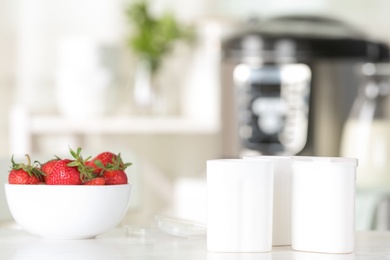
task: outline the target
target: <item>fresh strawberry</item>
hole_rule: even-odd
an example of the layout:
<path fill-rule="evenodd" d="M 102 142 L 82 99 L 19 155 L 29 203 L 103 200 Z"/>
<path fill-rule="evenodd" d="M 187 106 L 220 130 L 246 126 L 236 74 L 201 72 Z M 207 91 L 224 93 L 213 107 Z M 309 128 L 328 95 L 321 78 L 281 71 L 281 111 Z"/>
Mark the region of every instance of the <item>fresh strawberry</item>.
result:
<path fill-rule="evenodd" d="M 52 169 L 56 163 L 61 159 L 57 158 L 54 158 L 56 159 L 52 159 L 41 165 L 41 171 L 45 174 L 44 179 L 45 183 L 48 175 L 49 176 L 52 170 Z"/>
<path fill-rule="evenodd" d="M 126 173 L 122 170 L 105 170 L 104 173 L 105 184 L 108 185 L 115 185 L 126 184 L 128 183 L 128 179 Z"/>
<path fill-rule="evenodd" d="M 105 178 L 103 177 L 99 177 L 95 178 L 91 180 L 83 182 L 84 185 L 105 185 Z"/>
<path fill-rule="evenodd" d="M 86 164 L 94 169 L 94 173 L 104 177 L 106 185 L 112 185 L 127 184 L 128 180 L 127 176 L 124 170 L 132 163 L 123 163 L 120 153 L 117 155 L 111 152 L 103 152 L 98 155 L 86 163 Z"/>
<path fill-rule="evenodd" d="M 26 155 L 28 163 L 26 164 L 15 163 L 15 162 L 12 155 L 12 159 L 11 157 L 12 166 L 10 172 L 9 171 L 8 182 L 11 184 L 38 184 L 42 182 L 43 180 L 44 173 L 40 170 L 38 166 L 34 161 L 33 165 L 31 165 L 31 163 L 30 156 Z"/>
<path fill-rule="evenodd" d="M 71 149 L 70 150 L 71 155 L 73 156 L 74 160 L 66 159 L 60 160 L 54 164 L 49 175 L 47 177 L 46 184 L 53 185 L 80 185 L 83 181 L 87 181 L 92 179 L 96 177 L 92 173 L 93 169 L 85 165 L 85 163 L 89 158 L 84 160 L 81 154 L 81 148 L 78 148 L 76 152 Z"/>
<path fill-rule="evenodd" d="M 56 162 L 57 162 L 62 159 L 56 156 L 55 157 L 55 158 L 49 160 L 42 164 L 41 165 L 41 169 L 46 175 L 50 174 L 51 171 Z"/>
<path fill-rule="evenodd" d="M 80 173 L 78 170 L 77 166 L 69 166 L 73 161 L 69 159 L 62 159 L 55 163 L 53 167 L 52 168 L 51 173 L 47 176 L 46 180 L 46 184 L 51 185 L 79 185 L 81 184 Z"/>
<path fill-rule="evenodd" d="M 93 168 L 94 169 L 94 173 L 99 174 L 101 173 L 104 167 L 109 164 L 113 164 L 113 161 L 116 160 L 116 156 L 117 157 L 114 153 L 110 152 L 103 152 L 99 154 L 92 159 L 86 162 L 86 165 Z M 100 167 L 98 166 L 99 164 L 100 166 Z"/>
<path fill-rule="evenodd" d="M 11 170 L 9 174 L 8 181 L 11 184 L 38 184 L 41 182 L 40 179 L 33 175 L 31 175 L 26 171 L 22 169 L 18 169 L 20 170 Z"/>
<path fill-rule="evenodd" d="M 131 163 L 123 163 L 120 154 L 117 155 L 111 152 L 106 151 L 99 154 L 92 159 L 86 162 L 86 165 L 93 168 L 95 174 L 102 175 L 106 169 L 115 169 L 125 170 L 129 165 L 130 167 Z"/>

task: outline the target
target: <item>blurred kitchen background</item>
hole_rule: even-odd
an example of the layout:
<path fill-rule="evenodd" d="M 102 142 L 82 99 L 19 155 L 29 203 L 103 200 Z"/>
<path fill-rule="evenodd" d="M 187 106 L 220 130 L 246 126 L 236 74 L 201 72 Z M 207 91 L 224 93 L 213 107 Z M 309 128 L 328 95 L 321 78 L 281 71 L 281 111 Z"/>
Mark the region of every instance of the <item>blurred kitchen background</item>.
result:
<path fill-rule="evenodd" d="M 353 117 L 359 118 L 359 105 L 364 106 L 364 97 L 359 98 L 359 89 L 363 88 L 380 73 L 380 91 L 375 87 L 370 89 L 386 100 L 388 48 L 390 41 L 390 2 L 385 0 L 272 0 L 188 0 L 150 0 L 148 7 L 153 17 L 162 17 L 169 11 L 177 24 L 168 19 L 168 28 L 182 32 L 163 58 L 153 59 L 129 46 L 129 38 L 136 34 L 137 28 L 127 10 L 136 1 L 114 0 L 0 0 L 0 156 L 4 172 L 9 166 L 10 157 L 13 153 L 21 159 L 26 152 L 38 159 L 56 155 L 63 156 L 68 154 L 68 147 L 82 147 L 85 155 L 94 155 L 103 150 L 121 152 L 124 160 L 134 162 L 128 172 L 130 180 L 135 184 L 135 193 L 125 223 L 139 225 L 150 224 L 156 214 L 165 214 L 202 222 L 205 218 L 205 161 L 211 159 L 240 156 L 242 151 L 282 154 L 286 151 L 295 154 L 336 156 L 348 154 L 347 147 L 341 154 L 339 146 L 329 147 L 333 142 L 339 145 L 353 134 L 342 132 L 345 123 Z M 331 29 L 341 29 L 328 34 L 324 32 L 328 45 L 318 45 L 322 52 L 318 55 L 331 56 L 331 62 L 317 63 L 307 59 L 299 60 L 291 52 L 291 41 L 282 39 L 276 49 L 284 56 L 273 63 L 307 63 L 314 71 L 305 66 L 274 70 L 276 74 L 285 73 L 295 75 L 293 83 L 287 81 L 282 84 L 296 84 L 298 93 L 293 97 L 303 104 L 297 120 L 302 127 L 292 136 L 299 141 L 273 144 L 279 116 L 265 118 L 263 132 L 272 137 L 262 140 L 266 145 L 239 147 L 239 139 L 249 139 L 253 131 L 246 126 L 235 131 L 242 117 L 234 115 L 236 104 L 236 93 L 225 90 L 233 85 L 248 84 L 248 73 L 255 73 L 251 80 L 265 71 L 250 71 L 260 61 L 249 58 L 266 43 L 250 37 L 243 42 L 225 42 L 230 37 L 259 26 L 272 32 L 272 26 L 265 28 L 263 21 L 284 15 L 299 15 L 339 19 L 351 25 L 346 27 L 330 22 Z M 390 191 L 390 167 L 381 167 L 386 172 L 362 185 L 357 208 L 359 229 L 388 229 L 390 207 L 387 199 L 387 187 Z M 381 159 L 379 164 L 384 165 L 390 160 L 390 124 L 380 133 L 384 135 L 381 149 L 368 148 L 367 143 L 360 155 L 363 159 L 376 152 Z M 273 115 L 272 109 L 280 105 L 271 91 L 257 112 Z M 352 45 L 332 45 L 332 39 L 339 37 L 344 32 Z M 386 118 L 389 109 L 384 105 L 380 116 Z M 309 90 L 311 76 L 318 86 Z M 325 94 L 318 88 L 332 85 Z M 313 120 L 308 122 L 309 113 L 313 108 Z M 320 104 L 307 103 L 310 97 Z M 358 133 L 352 142 L 363 139 Z M 310 133 L 313 124 L 317 125 L 316 132 Z M 249 49 L 237 51 L 238 45 Z M 241 62 L 245 64 L 237 69 L 236 65 Z M 223 45 L 228 49 L 224 54 Z M 338 63 L 340 59 L 349 61 Z M 6 179 L 6 171 L 1 178 Z M 355 113 L 350 112 L 354 105 Z"/>

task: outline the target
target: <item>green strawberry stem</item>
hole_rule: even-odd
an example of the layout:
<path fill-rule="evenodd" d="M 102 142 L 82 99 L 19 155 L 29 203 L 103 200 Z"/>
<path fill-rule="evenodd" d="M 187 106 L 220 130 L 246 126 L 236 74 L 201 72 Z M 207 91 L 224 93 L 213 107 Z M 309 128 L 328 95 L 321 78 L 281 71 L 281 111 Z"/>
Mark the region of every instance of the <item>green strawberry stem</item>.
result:
<path fill-rule="evenodd" d="M 76 151 L 76 152 L 69 147 L 70 151 L 70 153 L 75 160 L 67 164 L 67 166 L 73 167 L 77 167 L 78 170 L 80 174 L 80 178 L 82 181 L 86 181 L 94 179 L 96 177 L 93 173 L 93 168 L 86 165 L 85 163 L 91 158 L 90 156 L 85 159 L 81 156 L 81 150 L 83 150 L 79 147 Z"/>

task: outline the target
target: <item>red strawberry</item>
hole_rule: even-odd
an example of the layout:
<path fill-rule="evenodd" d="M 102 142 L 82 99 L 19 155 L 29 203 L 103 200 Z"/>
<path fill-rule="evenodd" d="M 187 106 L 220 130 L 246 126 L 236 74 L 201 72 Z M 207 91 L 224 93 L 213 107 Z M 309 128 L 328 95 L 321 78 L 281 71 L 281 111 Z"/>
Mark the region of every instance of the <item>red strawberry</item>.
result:
<path fill-rule="evenodd" d="M 103 177 L 99 177 L 95 178 L 91 180 L 83 182 L 84 185 L 105 185 L 105 178 Z"/>
<path fill-rule="evenodd" d="M 20 170 L 11 170 L 9 174 L 8 181 L 11 184 L 36 184 L 40 183 L 40 179 L 33 175 L 31 175 L 26 171 L 22 169 L 18 169 Z"/>
<path fill-rule="evenodd" d="M 75 161 L 73 161 L 69 159 L 62 159 L 55 163 L 53 167 L 52 168 L 51 173 L 47 176 L 46 180 L 46 184 L 51 185 L 79 185 L 81 184 L 80 173 L 78 170 L 77 166 L 72 166 L 71 163 Z"/>
<path fill-rule="evenodd" d="M 60 160 L 59 158 L 57 159 L 58 158 L 54 159 L 48 161 L 42 165 L 41 166 L 41 170 L 44 174 L 45 173 L 44 179 L 45 183 L 48 175 L 49 176 L 52 170 L 52 169 L 56 163 Z"/>
<path fill-rule="evenodd" d="M 118 169 L 125 170 L 129 165 L 130 167 L 131 163 L 128 163 L 124 164 L 121 158 L 120 154 L 117 155 L 111 152 L 106 151 L 99 154 L 92 159 L 86 162 L 87 167 L 91 167 L 95 170 L 93 171 L 95 174 L 102 175 L 105 169 Z"/>
<path fill-rule="evenodd" d="M 113 161 L 116 160 L 116 156 L 117 157 L 114 153 L 108 152 L 103 152 L 99 154 L 92 159 L 86 162 L 86 165 L 93 168 L 94 169 L 94 173 L 98 174 L 102 174 L 101 173 L 104 168 L 105 167 L 110 164 L 113 164 Z"/>
<path fill-rule="evenodd" d="M 32 166 L 31 163 L 30 156 L 26 155 L 28 161 L 27 165 L 25 164 L 18 164 L 14 162 L 13 155 L 11 159 L 12 165 L 10 172 L 9 171 L 8 182 L 11 184 L 38 184 L 42 182 L 44 174 L 38 167 L 39 166 L 34 163 Z"/>
<path fill-rule="evenodd" d="M 47 177 L 46 184 L 53 185 L 78 185 L 82 184 L 82 181 L 87 181 L 97 177 L 92 174 L 93 169 L 85 165 L 85 163 L 89 158 L 84 160 L 81 154 L 81 148 L 78 148 L 76 153 L 74 150 L 70 149 L 70 152 L 74 159 L 75 160 L 66 159 L 60 160 L 54 164 L 49 175 Z"/>
<path fill-rule="evenodd" d="M 106 185 L 113 185 L 126 184 L 128 183 L 128 179 L 126 173 L 122 170 L 105 170 L 104 174 L 105 182 Z"/>

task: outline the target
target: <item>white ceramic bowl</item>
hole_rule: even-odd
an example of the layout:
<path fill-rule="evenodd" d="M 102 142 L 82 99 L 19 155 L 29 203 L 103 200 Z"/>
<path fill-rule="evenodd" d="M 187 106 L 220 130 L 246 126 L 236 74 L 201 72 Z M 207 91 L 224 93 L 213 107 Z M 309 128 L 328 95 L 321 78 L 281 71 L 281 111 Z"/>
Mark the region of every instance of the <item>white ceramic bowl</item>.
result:
<path fill-rule="evenodd" d="M 118 225 L 123 218 L 127 210 L 131 196 L 132 188 L 132 184 L 118 185 L 95 186 L 73 185 L 25 185 L 5 184 L 5 191 L 8 204 L 10 211 L 16 222 L 27 231 L 42 238 L 55 239 L 79 239 L 92 238 L 98 235 L 106 232 Z"/>

